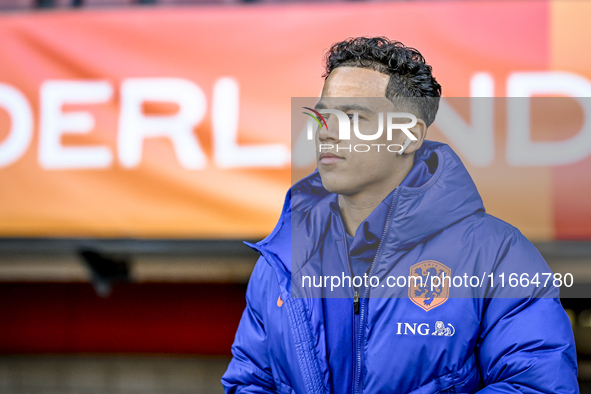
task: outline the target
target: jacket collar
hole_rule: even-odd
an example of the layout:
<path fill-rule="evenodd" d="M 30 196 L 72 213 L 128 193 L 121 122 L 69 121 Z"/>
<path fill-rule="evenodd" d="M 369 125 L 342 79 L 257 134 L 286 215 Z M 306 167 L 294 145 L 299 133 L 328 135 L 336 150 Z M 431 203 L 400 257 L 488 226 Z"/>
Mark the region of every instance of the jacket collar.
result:
<path fill-rule="evenodd" d="M 484 211 L 483 204 L 475 185 L 466 169 L 459 158 L 448 145 L 431 141 L 425 141 L 416 155 L 414 167 L 426 165 L 431 175 L 426 181 L 424 176 L 413 180 L 414 170 L 383 202 L 389 206 L 385 218 L 381 206 L 376 215 L 371 214 L 368 218 L 367 230 L 373 237 L 386 226 L 383 236 L 384 247 L 392 251 L 409 249 L 418 244 L 423 242 L 449 226 L 479 211 Z M 322 244 L 331 228 L 331 203 L 335 203 L 337 196 L 323 188 L 319 173 L 315 172 L 298 182 L 288 191 L 280 219 L 276 227 L 270 235 L 255 245 L 247 244 L 261 253 L 276 271 L 280 285 L 287 294 L 291 291 L 291 257 L 305 262 Z"/>

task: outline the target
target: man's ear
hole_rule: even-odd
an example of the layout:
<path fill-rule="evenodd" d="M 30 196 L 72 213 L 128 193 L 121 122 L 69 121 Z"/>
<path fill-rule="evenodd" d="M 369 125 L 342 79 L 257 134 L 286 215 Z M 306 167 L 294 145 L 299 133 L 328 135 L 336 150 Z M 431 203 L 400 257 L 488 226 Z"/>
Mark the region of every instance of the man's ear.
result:
<path fill-rule="evenodd" d="M 411 140 L 409 146 L 405 149 L 404 154 L 414 153 L 421 147 L 423 142 L 426 137 L 427 130 L 427 126 L 425 122 L 421 119 L 417 117 L 417 121 L 416 125 L 408 129 L 417 139 L 417 141 Z"/>

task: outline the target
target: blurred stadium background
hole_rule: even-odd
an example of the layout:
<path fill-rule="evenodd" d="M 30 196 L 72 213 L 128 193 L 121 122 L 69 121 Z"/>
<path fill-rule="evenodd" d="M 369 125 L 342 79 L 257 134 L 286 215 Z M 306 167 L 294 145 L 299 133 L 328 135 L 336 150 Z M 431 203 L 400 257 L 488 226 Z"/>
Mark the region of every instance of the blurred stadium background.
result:
<path fill-rule="evenodd" d="M 452 107 L 466 123 L 463 130 L 436 124 L 428 138 L 450 143 L 466 163 L 481 192 L 488 211 L 520 228 L 536 245 L 554 271 L 571 272 L 577 285 L 591 282 L 591 147 L 584 103 L 572 101 L 572 121 L 549 127 L 532 127 L 525 143 L 516 147 L 507 136 L 505 101 L 477 101 L 471 97 L 545 96 L 591 97 L 590 2 L 581 1 L 407 1 L 171 0 L 0 0 L 0 393 L 222 393 L 219 381 L 229 361 L 230 348 L 245 302 L 246 283 L 258 256 L 240 242 L 260 239 L 272 231 L 295 168 L 290 167 L 290 97 L 314 97 L 320 93 L 323 51 L 335 42 L 351 36 L 384 35 L 419 49 L 433 67 L 445 96 L 466 98 Z M 591 392 L 591 306 L 588 299 L 564 295 L 562 302 L 571 319 L 576 337 L 582 392 Z M 495 120 L 494 130 L 481 129 L 475 119 L 487 111 Z M 557 142 L 555 156 L 541 155 L 536 143 Z M 541 107 L 531 116 L 552 110 L 552 106 Z M 511 152 L 531 152 L 516 160 Z"/>

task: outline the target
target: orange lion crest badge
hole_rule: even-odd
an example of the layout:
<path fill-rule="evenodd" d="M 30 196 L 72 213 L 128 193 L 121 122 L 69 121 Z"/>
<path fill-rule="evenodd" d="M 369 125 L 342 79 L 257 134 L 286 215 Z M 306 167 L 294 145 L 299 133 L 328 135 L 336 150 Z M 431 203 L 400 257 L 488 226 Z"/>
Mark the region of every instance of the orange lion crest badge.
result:
<path fill-rule="evenodd" d="M 432 260 L 427 260 L 415 264 L 410 267 L 409 297 L 411 301 L 426 311 L 431 310 L 443 304 L 449 298 L 449 279 L 445 279 L 447 286 L 444 285 L 444 278 L 451 277 L 451 269 L 442 263 Z"/>

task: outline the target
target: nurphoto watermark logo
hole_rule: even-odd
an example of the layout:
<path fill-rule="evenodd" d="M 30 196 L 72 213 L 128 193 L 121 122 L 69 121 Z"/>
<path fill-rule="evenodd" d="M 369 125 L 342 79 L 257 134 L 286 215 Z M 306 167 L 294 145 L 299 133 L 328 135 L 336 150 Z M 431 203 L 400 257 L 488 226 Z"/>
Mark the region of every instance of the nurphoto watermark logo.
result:
<path fill-rule="evenodd" d="M 382 137 L 384 130 L 384 121 L 386 124 L 386 133 L 387 141 L 392 141 L 393 130 L 400 130 L 407 136 L 406 145 L 417 139 L 409 129 L 413 127 L 417 124 L 417 120 L 416 116 L 410 113 L 402 112 L 389 112 L 385 113 L 381 112 L 377 113 L 378 125 L 378 130 L 373 134 L 362 134 L 359 128 L 359 113 L 355 112 L 348 114 L 343 111 L 335 109 L 322 109 L 316 110 L 309 107 L 302 107 L 310 112 L 302 112 L 309 116 L 307 124 L 307 140 L 313 140 L 315 128 L 319 130 L 325 129 L 328 132 L 328 125 L 325 119 L 331 115 L 335 115 L 338 122 L 338 139 L 341 141 L 351 139 L 351 125 L 354 134 L 359 140 L 368 141 L 374 141 Z M 351 152 L 368 152 L 373 149 L 379 152 L 382 149 L 401 154 L 406 147 L 402 145 L 394 143 L 390 144 L 354 144 L 346 146 L 322 143 L 318 145 L 319 152 L 334 150 L 337 152 L 345 150 Z M 410 119 L 410 122 L 398 123 L 400 119 Z"/>

